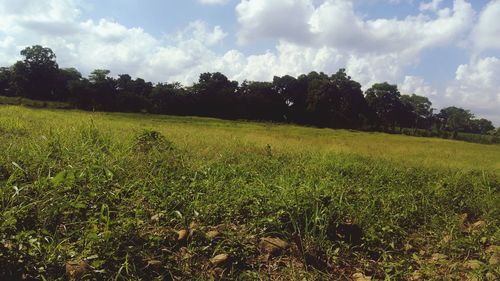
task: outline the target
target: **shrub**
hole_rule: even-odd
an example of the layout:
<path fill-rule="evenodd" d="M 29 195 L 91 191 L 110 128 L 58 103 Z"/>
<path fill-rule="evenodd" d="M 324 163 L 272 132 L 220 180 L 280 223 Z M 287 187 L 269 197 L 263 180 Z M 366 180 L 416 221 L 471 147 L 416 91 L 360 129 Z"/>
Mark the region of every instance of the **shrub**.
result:
<path fill-rule="evenodd" d="M 143 130 L 137 137 L 134 145 L 134 149 L 141 152 L 146 153 L 154 149 L 161 151 L 166 151 L 173 150 L 173 143 L 165 138 L 160 132 L 152 130 Z"/>

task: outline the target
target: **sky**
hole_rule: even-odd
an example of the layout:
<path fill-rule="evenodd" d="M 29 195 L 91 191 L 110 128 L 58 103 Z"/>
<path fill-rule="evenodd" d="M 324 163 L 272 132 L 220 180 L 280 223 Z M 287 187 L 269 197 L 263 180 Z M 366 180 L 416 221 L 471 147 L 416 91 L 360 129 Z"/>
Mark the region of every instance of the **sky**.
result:
<path fill-rule="evenodd" d="M 297 75 L 314 71 L 321 71 L 330 74 L 342 68 L 366 89 L 375 83 L 387 81 L 398 85 L 402 94 L 417 94 L 429 97 L 436 109 L 452 105 L 470 109 L 479 118 L 488 118 L 500 127 L 500 0 L 203 0 L 0 0 L 0 66 L 9 66 L 21 58 L 19 53 L 24 47 L 39 44 L 52 49 L 56 54 L 60 67 L 76 67 L 85 75 L 98 68 L 111 70 L 111 75 L 128 74 L 154 82 L 180 82 L 187 86 L 196 81 L 200 73 L 218 71 L 239 82 L 246 80 L 270 81 L 276 75 Z"/>

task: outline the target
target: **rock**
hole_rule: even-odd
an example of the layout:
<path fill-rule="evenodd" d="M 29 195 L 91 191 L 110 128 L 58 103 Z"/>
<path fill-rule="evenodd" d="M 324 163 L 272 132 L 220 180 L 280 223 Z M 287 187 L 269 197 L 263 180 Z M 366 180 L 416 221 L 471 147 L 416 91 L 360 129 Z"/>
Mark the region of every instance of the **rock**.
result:
<path fill-rule="evenodd" d="M 259 249 L 262 254 L 268 254 L 274 256 L 281 254 L 281 253 L 289 247 L 289 244 L 285 241 L 281 239 L 277 238 L 267 237 L 265 237 L 260 239 L 259 245 Z"/>
<path fill-rule="evenodd" d="M 464 263 L 464 267 L 467 269 L 474 270 L 480 269 L 481 268 L 483 264 L 480 261 L 476 260 L 469 260 Z"/>
<path fill-rule="evenodd" d="M 212 240 L 219 236 L 220 233 L 218 232 L 220 231 L 214 230 L 210 231 L 209 230 L 206 234 L 206 237 Z"/>
<path fill-rule="evenodd" d="M 369 276 L 367 276 L 362 273 L 356 273 L 352 275 L 352 277 L 353 281 L 370 281 L 373 279 Z"/>
<path fill-rule="evenodd" d="M 179 241 L 183 241 L 187 239 L 188 235 L 188 231 L 184 229 L 182 230 L 177 231 L 178 238 L 176 239 Z"/>
<path fill-rule="evenodd" d="M 226 254 L 220 254 L 210 259 L 210 261 L 214 266 L 218 266 L 224 263 L 228 260 L 229 256 Z"/>
<path fill-rule="evenodd" d="M 65 266 L 65 270 L 67 275 L 70 279 L 71 280 L 77 280 L 81 278 L 90 268 L 90 267 L 87 261 L 81 260 L 79 261 L 70 261 L 66 262 Z"/>

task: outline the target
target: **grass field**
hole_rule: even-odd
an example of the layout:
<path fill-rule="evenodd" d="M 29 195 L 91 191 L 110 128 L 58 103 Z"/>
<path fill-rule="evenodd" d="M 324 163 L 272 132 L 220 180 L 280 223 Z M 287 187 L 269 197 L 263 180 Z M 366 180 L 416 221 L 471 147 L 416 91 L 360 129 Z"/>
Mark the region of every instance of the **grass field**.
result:
<path fill-rule="evenodd" d="M 370 280 L 498 280 L 500 274 L 500 145 L 484 145 L 432 138 L 418 138 L 389 134 L 310 128 L 288 125 L 226 121 L 216 119 L 35 109 L 13 106 L 0 106 L 0 279 L 88 280 Z"/>

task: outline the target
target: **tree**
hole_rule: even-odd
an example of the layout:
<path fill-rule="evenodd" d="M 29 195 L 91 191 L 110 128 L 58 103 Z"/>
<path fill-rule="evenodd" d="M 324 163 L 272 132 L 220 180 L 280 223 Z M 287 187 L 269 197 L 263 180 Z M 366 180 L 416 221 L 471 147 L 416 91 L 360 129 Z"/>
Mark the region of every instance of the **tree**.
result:
<path fill-rule="evenodd" d="M 96 69 L 92 71 L 89 76 L 89 81 L 94 84 L 106 82 L 107 79 L 109 74 L 110 74 L 110 70 L 104 69 Z"/>
<path fill-rule="evenodd" d="M 11 68 L 5 67 L 0 67 L 0 95 L 9 96 L 10 94 L 10 89 L 12 77 L 12 72 Z"/>
<path fill-rule="evenodd" d="M 92 110 L 116 110 L 115 104 L 116 100 L 116 80 L 111 77 L 108 77 L 111 71 L 104 69 L 97 69 L 93 70 L 89 76 L 90 87 L 91 91 L 89 93 L 91 97 Z"/>
<path fill-rule="evenodd" d="M 287 107 L 285 114 L 287 120 L 294 122 L 300 123 L 304 123 L 306 118 L 306 114 L 307 88 L 307 79 L 297 79 L 294 77 L 286 75 L 282 77 L 275 76 L 273 79 L 273 87 L 275 92 L 282 98 L 285 103 Z"/>
<path fill-rule="evenodd" d="M 352 128 L 356 128 L 367 124 L 371 114 L 369 107 L 361 89 L 361 84 L 351 79 L 351 77 L 347 75 L 345 69 L 340 69 L 339 71 L 330 77 L 330 81 L 335 85 L 340 94 L 340 99 L 337 104 L 336 113 L 338 121 L 338 127 Z"/>
<path fill-rule="evenodd" d="M 417 128 L 424 128 L 428 129 L 431 124 L 431 119 L 433 114 L 433 110 L 431 101 L 426 97 L 413 94 L 411 95 L 402 95 L 400 99 L 403 105 L 406 109 L 405 111 L 411 110 L 411 113 L 409 115 L 411 119 L 411 126 Z"/>
<path fill-rule="evenodd" d="M 130 75 L 126 74 L 120 74 L 117 80 L 117 86 L 118 90 L 122 90 L 129 91 L 132 89 L 132 82 L 133 84 L 132 78 Z"/>
<path fill-rule="evenodd" d="M 482 134 L 486 134 L 491 131 L 496 129 L 495 128 L 490 120 L 488 120 L 483 118 L 481 119 L 477 119 L 471 120 L 470 125 L 470 131 L 471 133 Z"/>
<path fill-rule="evenodd" d="M 131 76 L 127 74 L 121 74 L 116 81 L 117 98 L 116 105 L 116 110 L 128 112 L 137 112 L 145 110 L 150 107 L 150 104 L 148 98 L 150 94 L 153 87 L 151 82 L 146 82 L 140 78 L 133 80 Z"/>
<path fill-rule="evenodd" d="M 354 128 L 359 127 L 366 123 L 369 115 L 369 108 L 363 95 L 360 84 L 352 79 L 346 74 L 345 69 L 341 69 L 330 77 L 323 73 L 311 72 L 306 76 L 302 76 L 298 79 L 306 82 L 307 87 L 306 110 L 310 123 L 322 126 L 340 128 Z"/>
<path fill-rule="evenodd" d="M 475 117 L 470 111 L 462 108 L 451 106 L 452 107 L 443 108 L 437 116 L 441 124 L 441 128 L 445 130 L 454 132 L 455 135 L 458 132 L 465 132 L 469 128 L 471 120 Z"/>
<path fill-rule="evenodd" d="M 386 130 L 390 125 L 394 128 L 399 119 L 400 115 L 402 111 L 403 105 L 400 99 L 401 95 L 396 85 L 392 85 L 386 82 L 382 83 L 374 84 L 371 88 L 366 91 L 366 99 L 368 104 L 376 114 L 380 122 Z"/>
<path fill-rule="evenodd" d="M 17 95 L 24 96 L 35 99 L 48 100 L 54 100 L 56 97 L 55 90 L 57 82 L 58 68 L 56 61 L 56 56 L 50 48 L 45 48 L 39 45 L 25 48 L 21 51 L 21 55 L 24 56 L 24 60 L 16 63 L 13 68 L 14 73 L 13 78 L 14 85 L 13 85 Z"/>
<path fill-rule="evenodd" d="M 235 116 L 238 118 L 242 118 L 260 120 L 283 121 L 286 113 L 286 104 L 284 100 L 277 92 L 272 83 L 266 82 L 254 82 L 244 81 L 240 87 L 237 102 L 237 110 Z"/>
<path fill-rule="evenodd" d="M 71 101 L 72 99 L 69 85 L 74 82 L 82 80 L 82 75 L 77 69 L 73 68 L 64 68 L 59 70 L 56 77 L 56 82 L 54 86 L 54 99 L 62 101 Z"/>
<path fill-rule="evenodd" d="M 191 105 L 192 97 L 188 95 L 186 90 L 181 84 L 176 82 L 177 83 L 159 83 L 155 85 L 150 96 L 152 107 L 153 112 L 158 113 L 165 114 L 169 114 L 186 115 L 190 113 L 192 109 Z"/>
<path fill-rule="evenodd" d="M 230 95 L 235 93 L 238 86 L 238 83 L 235 81 L 230 81 L 226 76 L 219 72 L 213 73 L 203 73 L 200 75 L 198 83 L 193 86 L 194 92 L 201 95 L 218 96 Z"/>
<path fill-rule="evenodd" d="M 214 73 L 202 73 L 199 78 L 199 81 L 192 88 L 193 93 L 197 95 L 198 101 L 196 111 L 203 115 L 228 118 L 234 118 L 235 110 L 232 105 L 236 98 L 236 94 L 238 87 L 238 82 L 229 80 L 226 76 L 219 72 Z"/>

